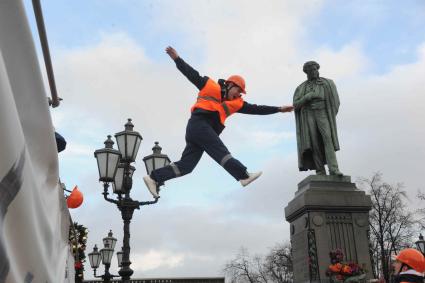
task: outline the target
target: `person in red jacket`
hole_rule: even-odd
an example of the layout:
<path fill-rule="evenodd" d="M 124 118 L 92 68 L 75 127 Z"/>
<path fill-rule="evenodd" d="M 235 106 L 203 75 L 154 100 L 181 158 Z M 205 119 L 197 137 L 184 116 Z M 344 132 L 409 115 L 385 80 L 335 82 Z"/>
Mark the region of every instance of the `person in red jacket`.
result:
<path fill-rule="evenodd" d="M 280 107 L 250 104 L 243 100 L 242 94 L 246 94 L 245 81 L 240 75 L 232 75 L 226 80 L 221 79 L 217 82 L 206 76 L 202 76 L 179 56 L 175 49 L 170 46 L 166 48 L 166 52 L 174 61 L 178 69 L 196 86 L 199 91 L 196 102 L 191 109 L 191 115 L 186 128 L 186 146 L 183 152 L 180 160 L 169 165 L 158 169 L 143 178 L 146 185 L 153 196 L 158 199 L 158 187 L 168 180 L 174 178 L 190 173 L 195 167 L 199 161 L 204 151 L 209 155 L 218 163 L 230 174 L 244 186 L 257 179 L 263 172 L 248 173 L 246 167 L 238 160 L 232 156 L 227 148 L 219 137 L 224 128 L 225 120 L 231 115 L 235 113 L 266 115 L 281 112 L 291 112 L 294 106 L 284 106 Z"/>
<path fill-rule="evenodd" d="M 403 250 L 397 255 L 393 257 L 394 262 L 393 263 L 395 278 L 394 283 L 423 283 L 424 278 L 425 266 L 425 259 L 421 252 L 417 250 L 412 248 L 408 248 Z"/>

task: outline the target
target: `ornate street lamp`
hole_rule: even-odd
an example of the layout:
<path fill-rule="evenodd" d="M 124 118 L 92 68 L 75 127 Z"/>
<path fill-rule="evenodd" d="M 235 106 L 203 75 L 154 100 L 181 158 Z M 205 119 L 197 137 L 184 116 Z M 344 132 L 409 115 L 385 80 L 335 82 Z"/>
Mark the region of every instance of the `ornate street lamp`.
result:
<path fill-rule="evenodd" d="M 131 121 L 133 120 L 128 118 L 128 122 L 125 125 L 125 130 L 121 132 L 115 134 L 115 138 L 116 138 L 119 150 L 122 156 L 121 159 L 125 162 L 134 162 L 136 158 L 142 139 L 142 136 L 137 132 L 133 130 L 134 126 Z"/>
<path fill-rule="evenodd" d="M 128 172 L 128 177 L 125 176 L 125 168 L 126 164 L 124 163 L 119 163 L 117 167 L 117 170 L 114 181 L 112 184 L 113 190 L 113 192 L 120 195 L 125 193 L 124 189 L 127 187 L 131 187 L 132 184 L 124 184 L 124 182 L 131 182 L 133 174 L 136 169 L 133 166 L 129 165 Z"/>
<path fill-rule="evenodd" d="M 90 264 L 92 268 L 96 273 L 96 270 L 99 266 L 101 261 L 101 255 L 98 251 L 97 245 L 95 245 L 92 252 L 88 254 L 89 259 L 90 263 Z"/>
<path fill-rule="evenodd" d="M 97 246 L 95 245 L 92 252 L 88 254 L 91 267 L 94 271 L 94 278 L 102 278 L 103 282 L 107 283 L 111 282 L 111 279 L 121 276 L 110 274 L 109 269 L 111 264 L 111 260 L 114 252 L 114 247 L 116 243 L 117 239 L 112 236 L 112 231 L 108 232 L 108 236 L 103 239 L 104 246 L 99 253 Z M 105 274 L 97 276 L 96 274 L 96 270 L 99 266 L 101 261 L 105 268 Z"/>
<path fill-rule="evenodd" d="M 110 265 L 111 263 L 111 261 L 114 251 L 112 248 L 106 247 L 100 250 L 100 251 L 102 259 L 102 263 L 106 265 Z"/>
<path fill-rule="evenodd" d="M 144 163 L 145 163 L 147 173 L 148 173 L 149 176 L 153 170 L 169 165 L 171 162 L 167 155 L 161 153 L 162 148 L 159 146 L 159 142 L 156 141 L 154 147 L 152 148 L 153 152 L 152 154 L 147 156 L 143 158 Z"/>
<path fill-rule="evenodd" d="M 110 232 L 109 232 L 107 237 L 103 238 L 103 242 L 105 247 L 111 248 L 113 250 L 115 247 L 117 240 L 117 239 L 113 237 L 113 234 L 111 229 Z"/>
<path fill-rule="evenodd" d="M 105 144 L 105 148 L 94 151 L 94 155 L 97 160 L 98 167 L 99 171 L 99 180 L 103 182 L 110 182 L 114 181 L 114 179 L 116 172 L 118 163 L 120 159 L 120 152 L 112 148 L 114 143 L 111 138 L 111 135 L 107 135 L 107 140 L 103 143 Z"/>
<path fill-rule="evenodd" d="M 421 253 L 425 255 L 425 242 L 423 237 L 421 233 L 419 236 L 419 240 L 415 242 L 417 248 Z"/>
<path fill-rule="evenodd" d="M 118 267 L 121 267 L 122 265 L 122 261 L 123 253 L 122 248 L 120 252 L 119 250 L 116 254 L 117 255 Z"/>
<path fill-rule="evenodd" d="M 103 194 L 106 201 L 116 204 L 121 213 L 124 224 L 124 231 L 122 251 L 117 253 L 118 260 L 120 268 L 119 273 L 122 278 L 122 283 L 128 283 L 133 272 L 130 266 L 130 246 L 129 242 L 130 238 L 130 223 L 135 209 L 140 209 L 140 206 L 153 204 L 158 202 L 158 197 L 153 201 L 146 201 L 142 202 L 134 200 L 130 197 L 133 182 L 132 177 L 135 170 L 131 163 L 135 161 L 142 140 L 142 136 L 138 132 L 133 130 L 134 126 L 129 118 L 125 126 L 125 130 L 115 134 L 116 139 L 119 151 L 112 148 L 114 143 L 109 135 L 104 149 L 96 150 L 95 153 L 99 169 L 99 181 L 103 182 L 104 189 Z M 144 158 L 146 168 L 149 175 L 152 170 L 160 168 L 170 163 L 168 156 L 161 153 L 161 148 L 156 141 L 152 154 Z M 101 250 L 103 258 L 110 261 L 109 253 L 109 249 L 115 247 L 115 243 L 108 242 L 108 246 Z M 112 198 L 108 197 L 110 183 L 112 183 L 113 192 L 118 198 Z"/>

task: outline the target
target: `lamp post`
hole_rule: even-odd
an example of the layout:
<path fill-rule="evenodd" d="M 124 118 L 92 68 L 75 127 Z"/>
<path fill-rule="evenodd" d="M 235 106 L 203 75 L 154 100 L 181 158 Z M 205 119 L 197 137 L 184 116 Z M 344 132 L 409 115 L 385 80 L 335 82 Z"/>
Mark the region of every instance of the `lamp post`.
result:
<path fill-rule="evenodd" d="M 95 157 L 97 161 L 99 172 L 99 181 L 103 182 L 104 189 L 102 193 L 106 201 L 116 204 L 121 213 L 124 224 L 124 232 L 122 252 L 119 256 L 121 269 L 119 271 L 123 283 L 128 283 L 133 272 L 130 266 L 131 262 L 129 258 L 130 252 L 130 246 L 129 242 L 130 236 L 130 223 L 135 209 L 140 209 L 140 206 L 153 204 L 158 202 L 158 197 L 153 201 L 146 201 L 142 202 L 134 200 L 130 197 L 133 182 L 132 177 L 136 168 L 130 164 L 135 161 L 142 140 L 142 136 L 138 132 L 133 130 L 134 126 L 129 118 L 125 126 L 125 130 L 115 134 L 118 150 L 113 149 L 113 143 L 110 134 L 104 143 L 106 148 L 99 149 L 94 152 Z M 161 148 L 156 141 L 152 154 L 144 158 L 146 169 L 148 174 L 154 170 L 169 164 L 170 160 L 167 155 L 161 153 Z M 108 190 L 111 182 L 113 191 L 117 198 L 110 198 Z"/>
<path fill-rule="evenodd" d="M 91 267 L 94 271 L 94 278 L 102 278 L 103 282 L 108 283 L 114 278 L 119 277 L 118 275 L 114 275 L 109 272 L 110 267 L 115 245 L 118 240 L 112 236 L 112 231 L 108 232 L 108 236 L 103 239 L 104 248 L 98 251 L 97 245 L 95 245 L 92 252 L 88 254 L 89 259 Z M 101 261 L 105 267 L 105 271 L 103 275 L 96 276 L 96 270 L 99 266 Z"/>
<path fill-rule="evenodd" d="M 417 248 L 424 256 L 425 254 L 425 242 L 423 237 L 421 233 L 419 236 L 419 240 L 415 242 Z"/>

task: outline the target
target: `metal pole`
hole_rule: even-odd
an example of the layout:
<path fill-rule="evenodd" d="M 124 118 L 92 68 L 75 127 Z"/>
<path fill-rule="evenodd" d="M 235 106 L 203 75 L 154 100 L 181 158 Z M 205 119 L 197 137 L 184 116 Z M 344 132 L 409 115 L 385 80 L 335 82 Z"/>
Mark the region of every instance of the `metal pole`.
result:
<path fill-rule="evenodd" d="M 108 283 L 112 282 L 109 280 L 113 278 L 109 272 L 110 264 L 105 264 L 105 272 L 103 276 L 103 281 L 104 283 Z"/>
<path fill-rule="evenodd" d="M 130 176 L 129 169 L 130 163 L 126 163 L 124 170 L 124 177 L 123 184 L 125 195 L 125 197 L 118 203 L 118 207 L 121 211 L 122 217 L 124 224 L 123 230 L 124 234 L 123 237 L 123 251 L 122 266 L 119 272 L 122 278 L 122 283 L 130 283 L 130 278 L 134 271 L 130 267 L 131 263 L 130 258 L 130 225 L 134 210 L 139 208 L 138 202 L 134 201 L 130 198 L 130 193 L 132 185 L 132 179 Z"/>
<path fill-rule="evenodd" d="M 55 107 L 59 106 L 60 100 L 58 97 L 55 81 L 53 69 L 50 54 L 49 48 L 46 31 L 44 23 L 43 15 L 41 5 L 39 0 L 32 0 L 38 31 L 42 49 L 44 60 L 48 78 L 52 99 L 52 106 Z"/>
<path fill-rule="evenodd" d="M 120 209 L 122 214 L 122 218 L 124 223 L 123 232 L 124 230 L 123 241 L 123 252 L 122 263 L 121 261 L 122 266 L 119 272 L 122 278 L 123 283 L 130 283 L 130 278 L 134 271 L 130 267 L 131 263 L 130 258 L 130 224 L 134 210 L 134 209 L 138 208 L 138 203 L 133 201 L 130 199 L 124 199 L 122 205 L 120 205 Z"/>

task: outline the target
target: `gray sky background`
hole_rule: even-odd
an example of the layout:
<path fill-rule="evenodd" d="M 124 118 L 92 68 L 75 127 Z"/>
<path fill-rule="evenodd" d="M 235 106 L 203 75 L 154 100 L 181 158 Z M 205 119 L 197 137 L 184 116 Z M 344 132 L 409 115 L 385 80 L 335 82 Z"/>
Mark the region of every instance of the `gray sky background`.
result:
<path fill-rule="evenodd" d="M 244 1 L 85 1 L 44 1 L 43 5 L 60 96 L 64 98 L 63 105 L 51 111 L 56 130 L 65 136 L 68 142 L 67 150 L 60 154 L 61 177 L 70 189 L 76 184 L 85 194 L 85 204 L 71 212 L 73 219 L 90 229 L 87 252 L 111 229 L 122 244 L 122 221 L 116 208 L 102 199 L 93 151 L 102 147 L 107 135 L 121 131 L 127 118 L 132 118 L 137 131 L 144 137 L 136 165 L 133 193 L 135 199 L 147 200 L 151 198 L 141 179 L 144 174 L 143 156 L 149 154 L 156 139 L 172 160 L 178 160 L 184 147 L 184 130 L 197 90 L 181 75 L 164 51 L 167 45 L 173 45 L 184 59 L 203 74 L 218 79 L 236 73 L 243 75 L 247 82 L 247 102 L 270 105 L 291 104 L 294 90 L 306 78 L 301 66 L 305 61 L 315 60 L 321 64 L 320 76 L 334 79 L 340 95 L 341 107 L 337 119 L 341 148 L 337 155 L 341 170 L 355 181 L 358 177 L 368 177 L 380 170 L 388 183 L 404 182 L 413 206 L 424 206 L 415 201 L 416 191 L 425 188 L 422 181 L 425 137 L 424 120 L 425 36 L 419 31 L 425 24 L 425 7 L 422 2 L 408 1 L 401 8 L 396 1 L 353 2 L 346 4 L 336 1 L 269 1 L 262 4 Z M 229 119 L 222 138 L 234 156 L 244 162 L 251 171 L 264 170 L 260 179 L 244 189 L 206 155 L 192 174 L 166 183 L 159 203 L 136 211 L 131 226 L 131 261 L 136 277 L 217 276 L 225 263 L 234 257 L 240 247 L 244 246 L 252 253 L 264 253 L 276 243 L 289 240 L 289 233 L 283 210 L 293 196 L 298 183 L 310 173 L 298 173 L 293 113 L 266 116 L 234 115 Z M 29 1 L 25 1 L 32 27 L 34 27 Z M 92 273 L 87 261 L 85 276 L 90 279 Z M 111 270 L 116 273 L 116 258 Z"/>

